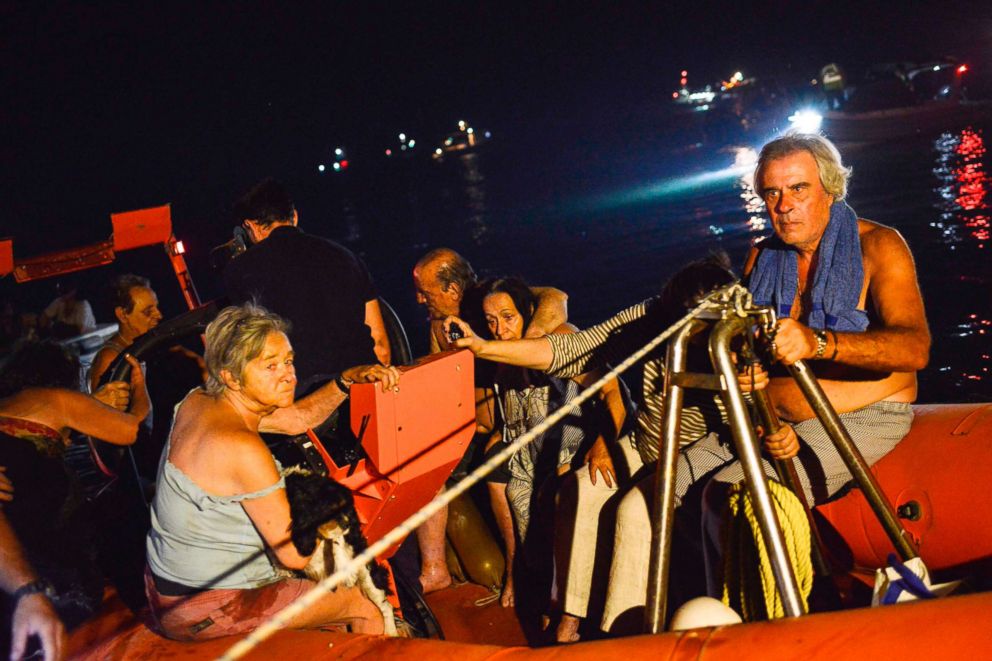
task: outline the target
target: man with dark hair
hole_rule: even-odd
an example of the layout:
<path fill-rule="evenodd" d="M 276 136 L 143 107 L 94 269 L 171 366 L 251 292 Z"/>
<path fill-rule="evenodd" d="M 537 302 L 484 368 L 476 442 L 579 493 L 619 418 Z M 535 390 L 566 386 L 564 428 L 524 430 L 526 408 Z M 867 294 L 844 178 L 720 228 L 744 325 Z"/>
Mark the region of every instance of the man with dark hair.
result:
<path fill-rule="evenodd" d="M 224 273 L 225 287 L 233 304 L 254 300 L 291 322 L 290 337 L 296 351 L 297 395 L 302 395 L 351 366 L 377 362 L 390 364 L 390 347 L 372 279 L 364 263 L 348 249 L 332 241 L 305 233 L 298 229 L 298 215 L 292 200 L 283 186 L 275 180 L 266 179 L 255 186 L 235 204 L 235 213 L 254 246 L 229 263 Z"/>
<path fill-rule="evenodd" d="M 157 326 L 163 317 L 158 307 L 158 299 L 148 279 L 134 274 L 124 274 L 115 278 L 110 284 L 110 296 L 114 309 L 114 314 L 118 322 L 118 332 L 103 345 L 93 359 L 88 378 L 90 390 L 95 391 L 103 374 L 120 353 L 126 350 L 135 340 Z"/>

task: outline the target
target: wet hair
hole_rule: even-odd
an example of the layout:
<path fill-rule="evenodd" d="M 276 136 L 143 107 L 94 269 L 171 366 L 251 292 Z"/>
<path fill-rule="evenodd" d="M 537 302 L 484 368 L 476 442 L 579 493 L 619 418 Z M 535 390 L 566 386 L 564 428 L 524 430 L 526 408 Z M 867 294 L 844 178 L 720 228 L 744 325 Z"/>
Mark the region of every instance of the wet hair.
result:
<path fill-rule="evenodd" d="M 26 388 L 35 387 L 64 388 L 78 391 L 80 384 L 80 369 L 78 359 L 64 347 L 52 341 L 34 341 L 23 344 L 9 356 L 0 368 L 0 398 L 11 396 Z"/>
<path fill-rule="evenodd" d="M 447 292 L 452 284 L 457 284 L 463 293 L 478 283 L 477 276 L 469 262 L 452 249 L 442 247 L 434 249 L 426 254 L 417 262 L 416 269 L 421 269 L 432 263 L 440 262 L 437 269 L 437 277 L 443 291 Z"/>
<path fill-rule="evenodd" d="M 480 311 L 485 298 L 493 294 L 504 293 L 510 297 L 523 319 L 523 328 L 526 332 L 537 306 L 537 300 L 530 288 L 521 277 L 500 277 L 486 280 L 473 289 L 473 298 L 477 296 L 478 307 Z M 488 324 L 482 324 L 488 335 Z"/>
<path fill-rule="evenodd" d="M 703 259 L 691 262 L 680 269 L 664 284 L 658 296 L 654 299 L 650 313 L 657 318 L 661 328 L 666 328 L 685 315 L 688 310 L 696 305 L 703 296 L 738 279 L 731 268 L 729 258 L 725 252 L 715 252 Z"/>
<path fill-rule="evenodd" d="M 210 394 L 219 395 L 227 388 L 221 377 L 221 372 L 226 369 L 240 381 L 243 377 L 245 366 L 262 353 L 267 336 L 272 332 L 289 333 L 289 324 L 279 316 L 252 302 L 241 305 L 227 307 L 207 326 L 205 336 L 205 358 L 208 374 L 206 390 Z"/>
<path fill-rule="evenodd" d="M 762 192 L 760 189 L 762 172 L 769 162 L 783 158 L 797 152 L 805 151 L 812 155 L 817 164 L 820 181 L 826 191 L 838 201 L 843 200 L 846 195 L 848 182 L 853 169 L 843 166 L 840 153 L 832 142 L 821 135 L 790 132 L 768 143 L 762 148 L 754 174 L 754 186 L 760 196 Z"/>
<path fill-rule="evenodd" d="M 134 301 L 130 291 L 136 287 L 142 287 L 150 290 L 151 286 L 150 281 L 144 277 L 132 274 L 124 274 L 118 276 L 111 281 L 111 301 L 114 308 L 118 307 L 123 308 L 126 313 L 130 314 L 134 308 Z"/>
<path fill-rule="evenodd" d="M 256 184 L 234 204 L 234 213 L 236 221 L 240 223 L 246 220 L 252 220 L 266 227 L 273 224 L 291 222 L 295 212 L 295 206 L 291 197 L 281 182 L 271 178 L 267 178 Z"/>

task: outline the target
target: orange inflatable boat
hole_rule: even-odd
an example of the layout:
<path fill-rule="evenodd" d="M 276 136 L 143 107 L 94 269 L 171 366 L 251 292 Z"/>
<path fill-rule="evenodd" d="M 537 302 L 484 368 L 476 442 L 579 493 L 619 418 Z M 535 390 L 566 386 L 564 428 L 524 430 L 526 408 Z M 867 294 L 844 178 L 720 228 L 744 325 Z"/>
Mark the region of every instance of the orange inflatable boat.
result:
<path fill-rule="evenodd" d="M 281 631 L 245 658 L 375 659 L 458 658 L 463 660 L 501 658 L 550 659 L 660 658 L 665 659 L 870 658 L 951 658 L 992 652 L 992 593 L 967 594 L 876 608 L 861 607 L 782 620 L 579 643 L 567 646 L 530 648 L 513 612 L 494 603 L 475 605 L 487 589 L 467 583 L 427 597 L 446 635 L 446 640 L 401 639 L 306 631 Z M 873 468 L 886 494 L 917 541 L 925 563 L 942 578 L 973 578 L 978 586 L 992 581 L 992 529 L 989 525 L 985 478 L 992 473 L 992 404 L 919 405 L 913 429 L 898 447 Z M 75 631 L 71 637 L 71 659 L 216 658 L 237 641 L 224 639 L 194 644 L 169 641 L 154 633 L 115 599 L 109 597 L 104 615 Z M 842 498 L 817 509 L 835 560 L 846 557 L 854 575 L 882 566 L 893 548 L 859 492 L 855 489 Z M 406 410 L 393 424 L 410 430 L 413 418 L 428 415 L 436 425 L 441 417 L 421 408 L 396 405 L 388 415 Z M 454 369 L 454 354 L 431 362 L 422 369 Z M 357 422 L 382 401 L 354 408 Z"/>

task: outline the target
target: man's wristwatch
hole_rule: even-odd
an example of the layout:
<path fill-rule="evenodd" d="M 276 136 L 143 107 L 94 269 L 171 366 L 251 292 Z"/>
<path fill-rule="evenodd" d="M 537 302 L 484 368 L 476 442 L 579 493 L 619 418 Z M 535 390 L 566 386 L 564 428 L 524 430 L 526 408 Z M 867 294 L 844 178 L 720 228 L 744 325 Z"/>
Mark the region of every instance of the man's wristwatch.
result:
<path fill-rule="evenodd" d="M 816 340 L 816 348 L 814 356 L 815 359 L 819 359 L 823 358 L 827 345 L 827 333 L 825 330 L 816 329 L 812 330 Z"/>
<path fill-rule="evenodd" d="M 20 600 L 24 597 L 39 593 L 43 594 L 52 602 L 57 595 L 57 592 L 52 584 L 47 579 L 37 579 L 21 586 L 13 593 L 12 598 L 13 608 L 15 608 Z"/>
<path fill-rule="evenodd" d="M 354 381 L 346 378 L 342 374 L 338 374 L 335 378 L 334 381 L 337 386 L 340 390 L 346 394 L 349 394 L 351 385 L 353 385 Z"/>

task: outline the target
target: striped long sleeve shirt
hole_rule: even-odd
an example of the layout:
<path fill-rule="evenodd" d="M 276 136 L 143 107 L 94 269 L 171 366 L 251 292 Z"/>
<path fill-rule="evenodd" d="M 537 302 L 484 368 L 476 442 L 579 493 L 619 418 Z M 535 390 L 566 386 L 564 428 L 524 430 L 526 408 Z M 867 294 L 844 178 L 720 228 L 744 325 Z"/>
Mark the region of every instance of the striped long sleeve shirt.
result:
<path fill-rule="evenodd" d="M 575 334 L 550 334 L 546 336 L 552 347 L 553 359 L 547 372 L 555 377 L 569 378 L 594 369 L 608 369 L 608 363 L 619 363 L 666 329 L 656 327 L 652 318 L 647 315 L 653 299 L 648 299 L 624 310 L 608 320 Z M 665 371 L 662 346 L 647 357 L 644 366 L 643 391 L 643 405 L 639 410 L 635 432 L 636 447 L 645 464 L 657 462 L 663 407 Z M 722 425 L 721 407 L 715 394 L 689 389 L 685 394 L 680 429 L 680 444 L 685 445 L 693 442 Z"/>

